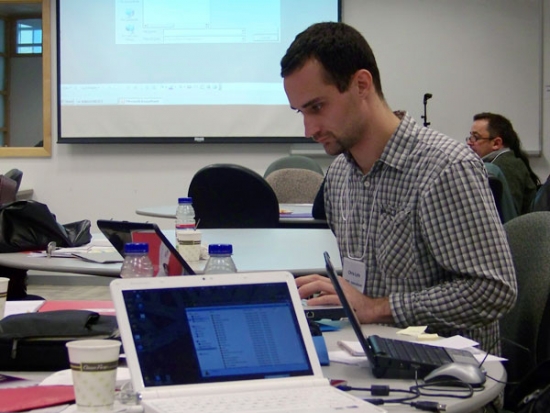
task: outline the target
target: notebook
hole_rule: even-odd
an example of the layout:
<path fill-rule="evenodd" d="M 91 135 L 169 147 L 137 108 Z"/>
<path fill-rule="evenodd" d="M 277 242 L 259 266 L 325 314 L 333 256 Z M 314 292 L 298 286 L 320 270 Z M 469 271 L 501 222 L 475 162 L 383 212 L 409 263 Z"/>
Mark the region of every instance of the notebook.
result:
<path fill-rule="evenodd" d="M 154 276 L 185 275 L 193 275 L 195 272 L 167 238 L 156 224 L 152 223 L 139 223 L 126 221 L 98 220 L 97 225 L 99 229 L 120 254 L 124 257 L 124 244 L 134 242 L 144 242 L 149 244 L 149 256 L 153 264 L 154 270 Z"/>
<path fill-rule="evenodd" d="M 370 363 L 374 377 L 380 378 L 389 378 L 408 379 L 423 378 L 436 368 L 444 364 L 454 362 L 479 365 L 478 361 L 470 352 L 463 350 L 451 349 L 401 340 L 385 338 L 375 335 L 365 338 L 362 332 L 360 324 L 352 307 L 347 299 L 339 282 L 338 277 L 331 262 L 329 254 L 325 251 L 324 255 L 327 272 L 336 291 L 351 325 Z"/>
<path fill-rule="evenodd" d="M 265 407 L 273 407 L 272 403 L 291 403 L 269 412 L 384 412 L 381 409 L 333 387 L 323 376 L 293 276 L 288 271 L 178 277 L 118 279 L 111 282 L 110 288 L 121 336 L 134 390 L 140 393 L 145 413 L 165 413 L 171 406 L 177 411 L 209 413 L 219 411 L 227 413 L 251 411 L 261 413 Z"/>

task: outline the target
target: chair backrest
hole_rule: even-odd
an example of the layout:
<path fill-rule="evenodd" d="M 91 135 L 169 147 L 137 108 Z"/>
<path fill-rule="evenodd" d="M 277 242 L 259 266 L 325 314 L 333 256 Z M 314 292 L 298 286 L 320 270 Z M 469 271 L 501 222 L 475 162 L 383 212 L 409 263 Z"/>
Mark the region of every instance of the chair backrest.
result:
<path fill-rule="evenodd" d="M 305 169 L 289 168 L 276 170 L 267 176 L 266 180 L 273 189 L 277 197 L 279 203 L 313 203 L 323 181 L 323 175 L 313 171 Z"/>
<path fill-rule="evenodd" d="M 16 192 L 19 190 L 21 183 L 23 175 L 23 172 L 18 169 L 14 168 L 3 174 L 7 177 L 15 181 L 16 183 Z"/>
<path fill-rule="evenodd" d="M 205 167 L 196 172 L 189 186 L 188 196 L 192 197 L 195 213 L 199 228 L 276 228 L 279 223 L 279 207 L 276 195 L 273 190 L 261 175 L 243 166 L 232 164 L 214 164 Z"/>
<path fill-rule="evenodd" d="M 532 207 L 532 211 L 550 211 L 550 174 L 546 180 L 537 191 Z"/>
<path fill-rule="evenodd" d="M 16 201 L 17 187 L 17 183 L 12 179 L 4 175 L 0 175 L 0 205 Z"/>
<path fill-rule="evenodd" d="M 324 188 L 326 180 L 326 175 L 313 202 L 312 211 L 312 215 L 314 219 L 319 219 L 326 220 L 326 213 L 324 203 Z"/>
<path fill-rule="evenodd" d="M 489 179 L 489 183 L 502 223 L 504 223 L 518 216 L 517 210 L 505 176 L 502 171 L 497 165 L 489 163 L 485 163 L 485 166 L 488 172 Z"/>
<path fill-rule="evenodd" d="M 305 169 L 313 171 L 318 173 L 324 176 L 324 173 L 320 165 L 314 160 L 308 157 L 300 155 L 290 155 L 278 159 L 271 163 L 266 170 L 264 174 L 264 178 L 265 178 L 275 171 L 282 169 L 290 168 Z"/>
<path fill-rule="evenodd" d="M 549 300 L 550 294 L 550 211 L 527 213 L 504 223 L 516 271 L 518 287 L 518 297 L 515 307 L 500 320 L 501 336 L 529 349 L 528 352 L 506 341 L 502 342 L 503 356 L 509 359 L 506 365 L 508 376 L 508 382 L 521 380 L 527 372 L 543 361 L 550 358 L 550 340 L 547 332 L 550 320 Z"/>

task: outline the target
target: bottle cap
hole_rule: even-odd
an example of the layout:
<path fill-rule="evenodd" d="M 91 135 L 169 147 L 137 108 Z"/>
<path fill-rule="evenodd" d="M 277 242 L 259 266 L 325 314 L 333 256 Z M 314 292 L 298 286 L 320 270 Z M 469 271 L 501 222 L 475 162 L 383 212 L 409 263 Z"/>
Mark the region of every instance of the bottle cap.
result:
<path fill-rule="evenodd" d="M 232 245 L 230 244 L 210 244 L 208 250 L 209 255 L 216 254 L 224 254 L 224 255 L 228 254 L 232 254 Z"/>
<path fill-rule="evenodd" d="M 147 243 L 126 243 L 124 247 L 124 252 L 127 253 L 148 253 L 149 249 L 149 247 Z"/>
<path fill-rule="evenodd" d="M 190 197 L 181 197 L 179 198 L 178 199 L 178 204 L 188 203 L 192 203 L 192 198 Z"/>

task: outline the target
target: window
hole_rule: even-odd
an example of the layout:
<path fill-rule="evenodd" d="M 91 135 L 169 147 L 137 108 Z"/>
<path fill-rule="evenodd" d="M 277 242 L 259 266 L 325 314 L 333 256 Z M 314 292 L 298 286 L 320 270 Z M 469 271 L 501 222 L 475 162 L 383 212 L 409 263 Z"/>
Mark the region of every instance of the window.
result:
<path fill-rule="evenodd" d="M 25 19 L 18 19 L 15 26 L 16 34 L 15 38 L 16 42 L 15 47 L 15 54 L 42 54 L 42 20 L 38 18 L 27 18 Z"/>

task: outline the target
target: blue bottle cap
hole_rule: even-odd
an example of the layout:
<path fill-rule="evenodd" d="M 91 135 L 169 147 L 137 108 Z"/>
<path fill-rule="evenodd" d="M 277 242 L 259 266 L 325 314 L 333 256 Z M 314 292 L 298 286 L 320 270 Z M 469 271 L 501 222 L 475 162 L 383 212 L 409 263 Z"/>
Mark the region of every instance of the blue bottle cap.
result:
<path fill-rule="evenodd" d="M 224 254 L 222 255 L 232 254 L 232 245 L 230 244 L 210 244 L 208 248 L 208 252 L 210 255 L 214 254 Z"/>
<path fill-rule="evenodd" d="M 192 203 L 192 198 L 190 197 L 181 197 L 179 198 L 178 199 L 178 204 L 188 203 Z"/>
<path fill-rule="evenodd" d="M 149 247 L 147 243 L 126 243 L 124 247 L 124 252 L 127 253 L 148 253 L 149 249 Z"/>

